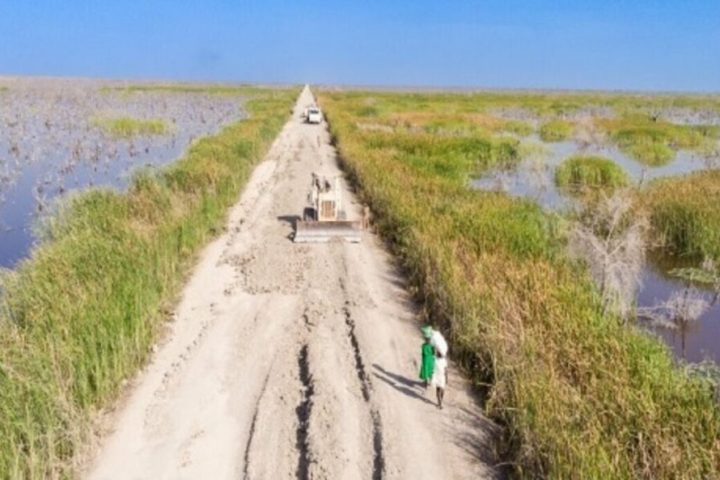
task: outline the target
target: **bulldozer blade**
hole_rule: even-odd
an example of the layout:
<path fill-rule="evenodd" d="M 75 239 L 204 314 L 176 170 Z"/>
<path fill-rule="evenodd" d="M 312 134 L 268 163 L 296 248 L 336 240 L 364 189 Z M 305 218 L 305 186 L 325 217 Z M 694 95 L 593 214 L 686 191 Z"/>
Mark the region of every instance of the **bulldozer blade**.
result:
<path fill-rule="evenodd" d="M 362 229 L 359 221 L 297 221 L 293 241 L 296 243 L 318 243 L 327 242 L 333 239 L 339 238 L 349 242 L 356 243 L 361 241 L 361 235 Z"/>

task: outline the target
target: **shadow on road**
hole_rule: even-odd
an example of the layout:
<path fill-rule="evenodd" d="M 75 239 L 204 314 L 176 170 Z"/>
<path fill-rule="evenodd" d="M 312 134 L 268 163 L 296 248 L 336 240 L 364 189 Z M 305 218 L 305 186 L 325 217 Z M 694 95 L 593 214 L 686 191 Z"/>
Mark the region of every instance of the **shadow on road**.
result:
<path fill-rule="evenodd" d="M 502 434 L 500 426 L 465 407 L 460 407 L 455 410 L 452 420 L 448 426 L 448 435 L 455 436 L 454 443 L 471 455 L 492 468 L 489 479 L 498 480 L 504 480 L 512 477 L 512 461 L 505 462 L 501 461 L 504 455 L 498 451 L 498 442 Z M 458 424 L 471 428 L 458 429 L 451 427 Z M 506 456 L 510 452 L 505 452 Z"/>
<path fill-rule="evenodd" d="M 283 215 L 277 217 L 277 220 L 284 222 L 288 224 L 292 227 L 295 228 L 295 223 L 302 218 L 298 215 Z"/>
<path fill-rule="evenodd" d="M 445 419 L 444 424 L 447 429 L 447 434 L 457 446 L 490 467 L 489 478 L 496 480 L 504 480 L 510 477 L 510 463 L 500 461 L 503 456 L 496 451 L 498 441 L 502 434 L 500 427 L 495 423 L 479 414 L 482 410 L 477 399 L 474 400 L 477 411 L 456 404 L 453 400 L 451 391 L 446 401 Z M 430 405 L 437 406 L 435 402 L 425 397 L 422 393 L 423 382 L 399 374 L 388 371 L 378 364 L 373 364 L 373 376 L 407 396 L 421 401 Z"/>
<path fill-rule="evenodd" d="M 378 364 L 373 364 L 373 376 L 377 378 L 407 396 L 413 398 L 417 399 L 434 406 L 436 404 L 416 391 L 414 387 L 421 387 L 423 386 L 422 382 L 411 379 L 395 373 L 390 372 L 386 370 Z"/>

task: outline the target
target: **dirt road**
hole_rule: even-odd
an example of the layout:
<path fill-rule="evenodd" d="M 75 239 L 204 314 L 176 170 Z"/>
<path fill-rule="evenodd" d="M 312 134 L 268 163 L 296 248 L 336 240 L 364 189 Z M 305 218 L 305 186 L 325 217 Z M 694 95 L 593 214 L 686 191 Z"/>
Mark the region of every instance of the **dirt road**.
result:
<path fill-rule="evenodd" d="M 308 88 L 300 96 L 293 115 L 229 216 L 227 232 L 205 249 L 181 297 L 164 343 L 157 348 L 149 365 L 131 385 L 85 475 L 92 479 L 277 479 L 286 478 L 361 479 L 397 478 L 430 479 L 493 478 L 490 425 L 462 380 L 452 368 L 445 409 L 437 410 L 434 397 L 417 383 L 421 339 L 413 307 L 402 278 L 376 237 L 365 232 L 362 244 L 333 243 L 305 245 L 291 243 L 294 219 L 303 211 L 311 172 L 339 173 L 326 125 L 303 125 L 299 114 L 313 99 Z M 359 218 L 360 207 L 346 188 L 345 197 L 350 218 Z"/>

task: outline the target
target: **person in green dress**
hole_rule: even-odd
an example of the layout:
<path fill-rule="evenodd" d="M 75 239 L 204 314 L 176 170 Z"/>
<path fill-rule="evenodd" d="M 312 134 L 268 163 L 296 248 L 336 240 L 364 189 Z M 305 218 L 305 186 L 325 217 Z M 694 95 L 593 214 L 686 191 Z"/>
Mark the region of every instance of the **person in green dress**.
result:
<path fill-rule="evenodd" d="M 421 347 L 421 367 L 419 375 L 420 378 L 423 382 L 426 389 L 433 376 L 435 359 L 435 350 L 430 342 L 431 338 L 431 331 L 424 328 L 422 329 L 425 340 Z"/>

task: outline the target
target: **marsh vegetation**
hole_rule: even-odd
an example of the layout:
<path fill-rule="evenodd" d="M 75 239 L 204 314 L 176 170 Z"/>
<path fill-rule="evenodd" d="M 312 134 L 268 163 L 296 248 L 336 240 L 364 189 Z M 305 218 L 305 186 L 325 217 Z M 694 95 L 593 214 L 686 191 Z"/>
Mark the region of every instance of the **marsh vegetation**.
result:
<path fill-rule="evenodd" d="M 680 278 L 677 267 L 666 268 L 666 259 L 680 259 L 684 269 L 708 265 L 719 255 L 717 158 L 720 118 L 720 97 L 655 95 L 470 93 L 448 94 L 357 92 L 324 92 L 320 97 L 349 174 L 376 215 L 378 229 L 392 245 L 410 274 L 428 320 L 446 328 L 467 371 L 488 390 L 487 411 L 506 425 L 508 454 L 518 476 L 530 478 L 701 478 L 716 475 L 720 464 L 720 409 L 713 394 L 713 377 L 685 364 L 682 356 L 691 357 L 689 339 L 675 357 L 638 315 L 648 308 L 670 320 L 659 332 L 670 335 L 668 326 L 703 325 L 706 312 L 712 312 L 712 287 Z M 558 188 L 555 183 L 587 186 L 591 194 L 578 195 Z M 648 279 L 654 274 L 672 288 L 667 291 Z M 691 353 L 718 358 L 717 339 L 713 350 Z"/>
<path fill-rule="evenodd" d="M 243 102 L 255 89 L 247 87 L 208 87 L 163 85 L 115 86 L 112 82 L 20 78 L 0 80 L 6 89 L 0 100 L 0 267 L 10 267 L 26 256 L 38 234 L 43 235 L 42 218 L 59 207 L 57 202 L 73 192 L 89 187 L 112 187 L 122 189 L 129 185 L 133 171 L 142 168 L 156 168 L 175 160 L 194 141 L 205 135 L 215 133 L 224 125 L 244 117 Z"/>
<path fill-rule="evenodd" d="M 555 142 L 568 140 L 573 135 L 574 129 L 574 125 L 568 121 L 562 120 L 552 120 L 540 126 L 538 133 L 543 142 Z"/>
<path fill-rule="evenodd" d="M 158 119 L 150 119 L 140 120 L 130 117 L 117 117 L 113 118 L 97 118 L 93 120 L 92 124 L 100 128 L 114 137 L 119 138 L 127 138 L 162 135 L 168 133 L 170 129 L 165 121 Z"/>
<path fill-rule="evenodd" d="M 122 387 L 145 362 L 198 250 L 219 231 L 228 207 L 233 204 L 254 167 L 282 127 L 297 91 L 252 89 L 240 105 L 240 96 L 212 97 L 196 92 L 173 98 L 151 90 L 116 99 L 106 92 L 80 90 L 73 92 L 44 90 L 22 93 L 10 104 L 15 109 L 2 111 L 3 121 L 17 124 L 5 132 L 20 128 L 17 162 L 35 158 L 15 186 L 30 187 L 39 180 L 46 190 L 64 180 L 66 186 L 104 185 L 124 188 L 89 188 L 68 197 L 43 223 L 43 240 L 15 269 L 0 271 L 0 476 L 11 478 L 70 478 L 78 455 L 90 437 L 93 417 L 115 399 Z M 84 129 L 94 105 L 123 101 L 124 111 L 145 111 L 149 118 L 177 110 L 175 140 L 164 137 L 160 146 L 149 138 L 110 143 L 102 132 Z M 35 94 L 55 107 L 40 115 L 29 116 L 19 105 L 36 104 Z M 157 168 L 143 170 L 126 179 L 124 171 L 151 161 Z M 78 182 L 69 183 L 82 164 L 97 176 L 79 177 Z M 16 204 L 35 205 L 23 189 L 14 196 Z M 84 156 L 95 151 L 93 141 L 103 141 L 98 160 Z M 134 144 L 137 153 L 108 153 Z M 83 154 L 75 158 L 72 150 L 79 140 Z M 215 134 L 192 141 L 190 137 L 215 130 Z M 73 169 L 55 180 L 58 167 Z M 244 108 L 250 117 L 219 128 L 224 121 L 244 119 Z M 189 145 L 188 149 L 177 162 L 169 161 Z M 48 117 L 55 130 L 43 126 Z"/>
<path fill-rule="evenodd" d="M 585 189 L 599 189 L 610 190 L 628 185 L 628 177 L 623 168 L 611 160 L 600 156 L 572 156 L 564 161 L 556 170 L 555 175 L 556 184 L 560 187 L 573 191 L 577 191 Z"/>

